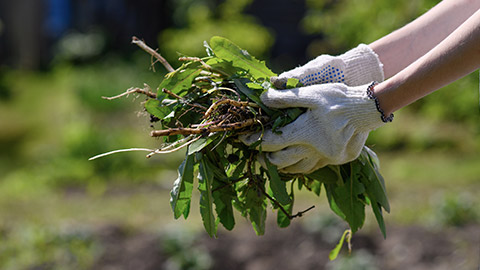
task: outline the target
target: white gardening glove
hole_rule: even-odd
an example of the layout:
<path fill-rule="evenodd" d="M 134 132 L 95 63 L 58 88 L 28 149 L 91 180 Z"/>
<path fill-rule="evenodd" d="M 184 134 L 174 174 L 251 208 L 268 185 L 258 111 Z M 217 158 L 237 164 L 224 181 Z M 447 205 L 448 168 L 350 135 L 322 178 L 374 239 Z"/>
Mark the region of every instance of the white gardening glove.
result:
<path fill-rule="evenodd" d="M 384 80 L 383 64 L 380 61 L 378 55 L 367 45 L 361 44 L 356 47 L 339 56 L 321 55 L 304 65 L 283 73 L 278 76 L 271 79 L 274 86 L 278 89 L 284 89 L 288 78 L 296 78 L 305 86 L 324 83 L 343 83 L 350 86 L 357 86 L 366 84 L 372 81 L 376 81 L 380 82 Z"/>
<path fill-rule="evenodd" d="M 330 164 L 343 164 L 358 158 L 368 136 L 369 132 L 383 125 L 384 123 L 374 101 L 367 96 L 367 85 L 352 87 L 337 83 L 333 84 L 322 84 L 285 90 L 270 89 L 260 96 L 264 104 L 273 108 L 302 107 L 308 109 L 293 122 L 279 129 L 282 134 L 274 133 L 270 130 L 265 131 L 262 138 L 261 148 L 270 162 L 278 167 L 280 171 L 287 173 L 309 173 Z M 260 138 L 261 134 L 257 133 L 239 138 L 247 145 L 253 144 Z"/>

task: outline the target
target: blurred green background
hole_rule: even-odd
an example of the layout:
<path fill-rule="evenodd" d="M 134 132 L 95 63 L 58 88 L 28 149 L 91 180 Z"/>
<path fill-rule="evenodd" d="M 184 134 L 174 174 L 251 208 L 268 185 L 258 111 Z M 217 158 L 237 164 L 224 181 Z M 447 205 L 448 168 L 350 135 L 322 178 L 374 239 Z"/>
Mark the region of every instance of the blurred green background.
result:
<path fill-rule="evenodd" d="M 154 148 L 161 142 L 148 136 L 150 123 L 141 106 L 142 99 L 133 96 L 113 101 L 103 100 L 100 96 L 114 96 L 133 86 L 141 88 L 145 82 L 154 88 L 161 82 L 164 71 L 160 65 L 152 67 L 150 56 L 129 43 L 132 35 L 143 38 L 176 66 L 178 53 L 197 56 L 204 55 L 203 41 L 214 35 L 225 36 L 267 63 L 276 73 L 292 68 L 322 53 L 339 54 L 361 43 L 369 43 L 409 22 L 435 5 L 439 1 L 323 0 L 256 1 L 252 0 L 78 1 L 53 1 L 20 0 L 0 2 L 0 269 L 274 269 L 266 258 L 275 258 L 274 252 L 241 257 L 241 252 L 235 255 L 244 264 L 230 265 L 223 261 L 218 247 L 228 241 L 233 246 L 247 245 L 242 240 L 252 238 L 253 232 L 240 218 L 234 232 L 222 232 L 218 240 L 205 239 L 195 204 L 189 220 L 173 220 L 169 203 L 169 192 L 183 155 L 176 153 L 146 159 L 144 153 L 122 153 L 92 161 L 87 158 L 106 151 L 134 147 Z M 312 264 L 303 269 L 414 269 L 472 269 L 478 265 L 480 238 L 480 161 L 479 74 L 474 73 L 399 111 L 393 123 L 372 132 L 367 144 L 379 154 L 392 209 L 385 217 L 387 225 L 387 240 L 379 239 L 379 232 L 370 218 L 360 236 L 353 256 L 344 255 L 334 263 L 326 263 L 326 255 L 312 254 Z M 289 241 L 289 232 L 310 235 L 338 235 L 346 226 L 332 218 L 324 197 L 297 196 L 300 208 L 314 204 L 318 207 L 286 229 L 268 228 L 266 236 L 250 241 L 252 249 L 274 239 Z M 401 249 L 411 234 L 410 229 L 431 240 L 412 255 Z M 428 255 L 441 239 L 449 239 L 449 249 Z M 337 238 L 327 241 L 322 250 L 332 249 Z M 287 247 L 285 258 L 298 256 L 293 249 Z M 362 241 L 376 243 L 374 248 L 363 246 Z M 252 265 L 256 258 L 263 258 L 263 264 Z"/>

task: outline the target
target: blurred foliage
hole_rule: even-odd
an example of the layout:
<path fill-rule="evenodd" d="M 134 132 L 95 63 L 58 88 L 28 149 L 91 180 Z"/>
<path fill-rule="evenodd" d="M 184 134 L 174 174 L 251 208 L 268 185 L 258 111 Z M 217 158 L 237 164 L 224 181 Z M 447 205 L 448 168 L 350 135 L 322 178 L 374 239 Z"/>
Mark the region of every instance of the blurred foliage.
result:
<path fill-rule="evenodd" d="M 95 261 L 96 257 L 100 250 L 100 247 L 93 237 L 87 233 L 79 231 L 71 231 L 61 232 L 48 228 L 30 225 L 29 226 L 15 229 L 7 232 L 0 232 L 1 237 L 0 254 L 0 268 L 6 270 L 29 269 L 64 269 L 79 270 L 90 269 Z"/>
<path fill-rule="evenodd" d="M 156 74 L 148 70 L 149 56 L 142 55 L 142 63 L 126 63 L 119 59 L 107 58 L 97 65 L 75 67 L 68 64 L 60 64 L 47 73 L 37 73 L 11 70 L 4 74 L 2 83 L 8 86 L 9 98 L 2 99 L 0 109 L 0 118 L 3 128 L 0 138 L 0 145 L 2 149 L 0 156 L 0 168 L 4 173 L 1 185 L 24 178 L 31 182 L 39 181 L 44 184 L 56 186 L 67 186 L 71 185 L 82 186 L 113 180 L 140 181 L 152 177 L 156 168 L 170 165 L 169 161 L 162 164 L 158 160 L 147 162 L 140 154 L 118 155 L 113 158 L 106 158 L 91 162 L 88 158 L 100 153 L 121 148 L 141 146 L 153 146 L 156 142 L 148 136 L 149 118 L 139 110 L 141 101 L 131 98 L 118 100 L 114 102 L 101 99 L 101 96 L 115 95 L 132 86 L 143 86 L 144 81 L 156 85 L 161 80 L 162 74 Z"/>
<path fill-rule="evenodd" d="M 465 191 L 464 192 L 454 193 L 450 192 L 445 194 L 444 193 L 434 196 L 431 203 L 434 207 L 435 211 L 433 212 L 432 219 L 433 224 L 445 227 L 454 226 L 463 226 L 476 223 L 480 220 L 480 213 L 475 206 L 474 195 Z"/>
<path fill-rule="evenodd" d="M 307 8 L 307 12 L 302 22 L 302 27 L 307 34 L 320 33 L 324 35 L 324 39 L 312 43 L 310 52 L 312 57 L 324 52 L 320 50 L 327 48 L 333 53 L 340 53 L 355 46 L 360 43 L 369 43 L 397 29 L 416 18 L 439 2 L 438 0 L 402 1 L 360 0 L 340 0 L 336 1 L 332 0 L 306 0 Z"/>
<path fill-rule="evenodd" d="M 224 1 L 220 4 L 215 3 L 219 1 L 209 0 L 185 0 L 175 1 L 171 0 L 174 12 L 173 17 L 176 27 L 167 29 L 160 34 L 159 41 L 160 52 L 175 66 L 176 60 L 179 54 L 191 56 L 206 56 L 205 50 L 202 45 L 204 41 L 208 41 L 213 36 L 222 36 L 227 38 L 235 43 L 242 48 L 248 48 L 249 53 L 261 59 L 265 58 L 274 41 L 273 35 L 252 16 L 242 13 L 245 7 L 253 1 L 251 0 L 228 0 Z"/>

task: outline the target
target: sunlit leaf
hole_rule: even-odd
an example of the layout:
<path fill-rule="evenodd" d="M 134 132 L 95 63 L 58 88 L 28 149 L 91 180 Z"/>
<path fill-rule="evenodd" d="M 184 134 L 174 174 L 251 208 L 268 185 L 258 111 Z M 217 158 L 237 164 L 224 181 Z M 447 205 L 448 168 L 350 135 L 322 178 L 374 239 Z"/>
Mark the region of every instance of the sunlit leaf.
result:
<path fill-rule="evenodd" d="M 233 66 L 239 68 L 244 69 L 251 76 L 256 80 L 260 80 L 261 79 L 265 80 L 270 78 L 271 76 L 275 76 L 276 74 L 266 67 L 265 63 L 256 59 L 252 56 L 245 50 L 242 49 L 232 42 L 222 37 L 215 36 L 210 39 L 210 46 L 216 56 L 223 59 L 227 61 L 231 61 Z"/>
<path fill-rule="evenodd" d="M 194 164 L 194 157 L 187 155 L 185 159 L 179 167 L 178 172 L 178 178 L 174 183 L 173 188 L 170 193 L 171 197 L 170 202 L 174 215 L 175 219 L 178 219 L 182 214 L 186 220 L 189 214 L 193 186 Z"/>

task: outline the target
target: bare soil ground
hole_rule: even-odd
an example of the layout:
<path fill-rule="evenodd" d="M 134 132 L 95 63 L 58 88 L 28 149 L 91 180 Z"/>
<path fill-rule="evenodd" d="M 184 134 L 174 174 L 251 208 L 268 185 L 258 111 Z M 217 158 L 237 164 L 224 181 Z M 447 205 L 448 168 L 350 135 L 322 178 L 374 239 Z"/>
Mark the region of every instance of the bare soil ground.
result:
<path fill-rule="evenodd" d="M 92 269 L 106 270 L 115 269 L 121 270 L 126 269 L 144 270 L 163 269 L 266 270 L 271 269 L 295 270 L 324 269 L 331 270 L 342 269 L 423 270 L 480 269 L 480 226 L 474 225 L 437 230 L 417 226 L 401 227 L 389 227 L 387 239 L 383 239 L 380 233 L 376 232 L 369 233 L 360 231 L 353 238 L 353 253 L 349 256 L 345 247 L 337 260 L 329 263 L 328 254 L 334 246 L 328 238 L 328 232 L 314 232 L 296 223 L 285 229 L 279 229 L 272 225 L 267 230 L 267 235 L 256 237 L 250 228 L 236 228 L 234 232 L 221 232 L 217 239 L 211 239 L 205 234 L 201 234 L 188 241 L 180 240 L 176 242 L 168 235 L 158 235 L 131 231 L 115 226 L 102 227 L 97 233 L 103 247 L 103 252 Z"/>

